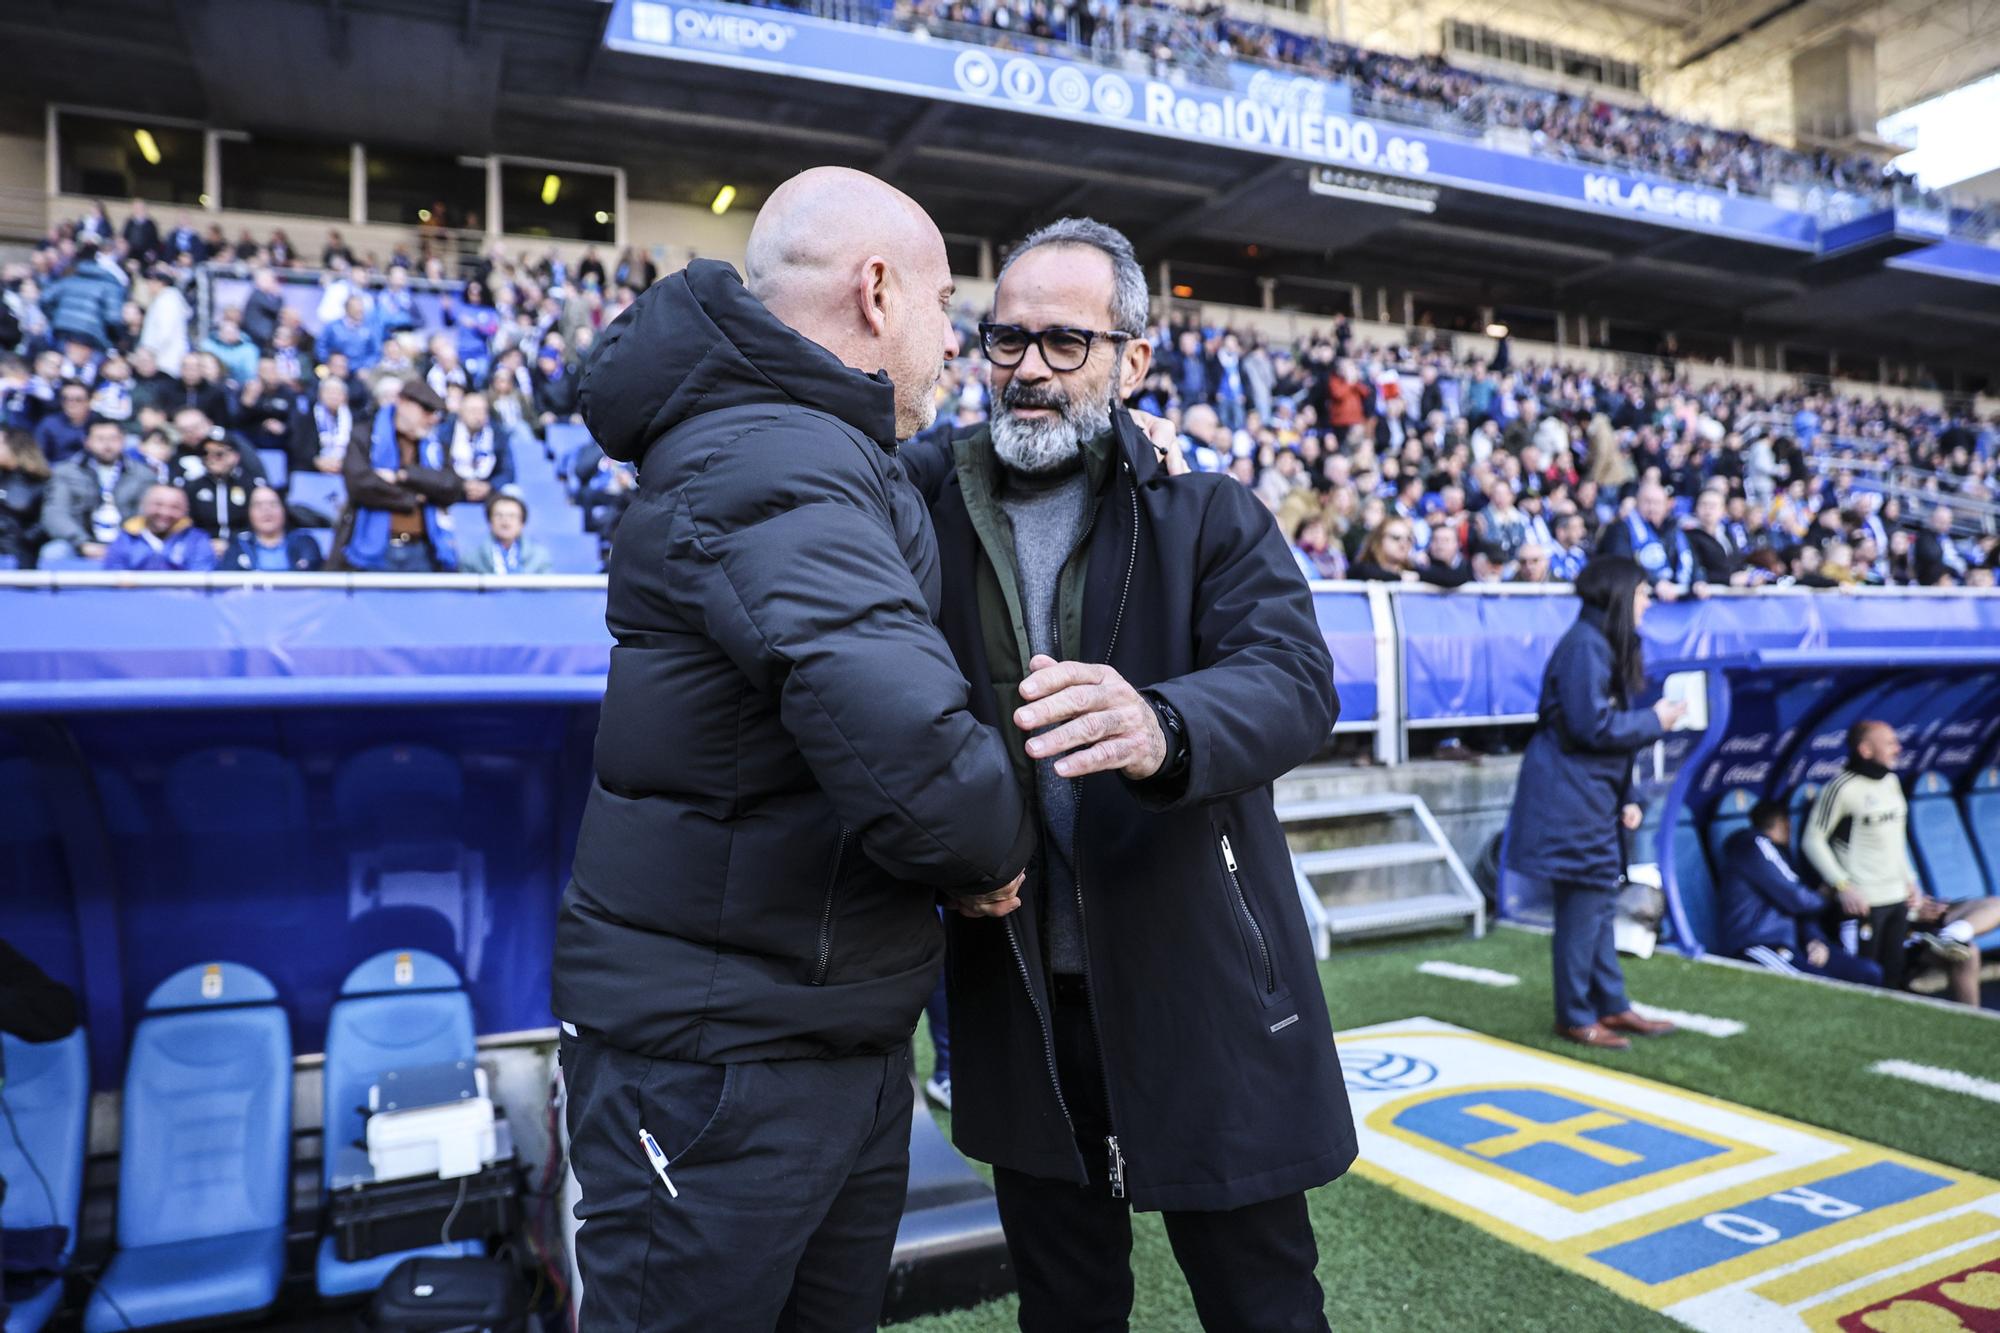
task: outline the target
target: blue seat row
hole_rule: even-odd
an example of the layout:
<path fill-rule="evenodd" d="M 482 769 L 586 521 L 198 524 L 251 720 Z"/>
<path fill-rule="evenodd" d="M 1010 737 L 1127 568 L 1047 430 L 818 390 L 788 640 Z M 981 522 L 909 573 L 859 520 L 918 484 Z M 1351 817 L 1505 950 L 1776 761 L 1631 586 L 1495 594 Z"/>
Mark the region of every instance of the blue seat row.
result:
<path fill-rule="evenodd" d="M 1961 797 L 1942 774 L 1929 772 L 1917 776 L 1909 791 L 1909 836 L 1915 865 L 1927 894 L 1943 902 L 1957 902 L 1992 895 L 2000 884 L 2000 767 L 1983 770 Z M 1716 946 L 1716 888 L 1713 868 L 1720 865 L 1722 847 L 1728 837 L 1748 824 L 1748 813 L 1760 796 L 1750 789 L 1735 789 L 1723 794 L 1699 832 L 1692 811 L 1683 806 L 1674 834 L 1674 862 L 1682 910 L 1697 941 L 1708 950 Z M 1818 784 L 1803 784 L 1790 799 L 1795 844 L 1820 789 Z M 2000 949 L 2000 928 L 1976 941 L 1985 952 Z"/>
<path fill-rule="evenodd" d="M 85 1311 L 84 1333 L 101 1333 L 255 1314 L 274 1304 L 284 1273 L 291 1156 L 293 1064 L 290 1030 L 275 987 L 261 973 L 240 964 L 219 962 L 184 967 L 154 988 L 132 1042 L 123 1093 L 116 1250 Z M 361 1143 L 368 1089 L 387 1070 L 476 1058 L 472 1007 L 452 966 L 429 952 L 392 950 L 371 957 L 348 974 L 330 1016 L 323 1078 L 324 1186 L 330 1186 L 343 1149 Z M 16 1182 L 45 1176 L 51 1191 L 10 1189 L 0 1220 L 8 1229 L 58 1225 L 75 1234 L 81 1195 L 89 1088 L 86 1036 L 36 1046 L 6 1038 L 7 1101 L 17 1133 L 0 1134 L 0 1175 Z M 478 1255 L 482 1244 L 471 1240 L 343 1263 L 328 1236 L 318 1250 L 314 1278 L 322 1296 L 336 1298 L 372 1291 L 398 1262 L 414 1255 Z M 4 1333 L 35 1333 L 51 1319 L 63 1294 L 55 1283 L 14 1308 Z"/>

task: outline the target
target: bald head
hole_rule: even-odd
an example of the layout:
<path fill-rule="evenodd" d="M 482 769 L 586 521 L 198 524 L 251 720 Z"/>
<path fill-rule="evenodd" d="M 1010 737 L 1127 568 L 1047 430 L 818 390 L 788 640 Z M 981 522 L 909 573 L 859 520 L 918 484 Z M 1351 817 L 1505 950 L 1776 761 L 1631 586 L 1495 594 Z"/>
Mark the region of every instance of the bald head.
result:
<path fill-rule="evenodd" d="M 934 390 L 944 363 L 958 352 L 948 313 L 953 286 L 943 240 L 934 223 L 913 199 L 872 176 L 844 167 L 810 169 L 779 186 L 760 211 L 748 241 L 745 264 L 747 289 L 780 320 L 862 373 L 886 372 L 896 388 L 898 435 L 905 438 L 928 425 L 934 416 Z"/>

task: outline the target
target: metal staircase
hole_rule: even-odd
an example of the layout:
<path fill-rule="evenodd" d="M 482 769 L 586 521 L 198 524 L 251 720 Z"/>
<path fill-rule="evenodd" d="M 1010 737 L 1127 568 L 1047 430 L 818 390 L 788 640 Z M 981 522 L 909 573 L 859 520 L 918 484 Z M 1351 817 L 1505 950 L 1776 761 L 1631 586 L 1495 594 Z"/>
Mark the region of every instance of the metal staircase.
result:
<path fill-rule="evenodd" d="M 1296 847 L 1300 837 L 1352 820 L 1408 819 L 1420 836 L 1415 839 L 1293 851 L 1294 865 L 1322 958 L 1332 940 L 1440 929 L 1470 923 L 1474 936 L 1484 935 L 1485 899 L 1422 798 L 1412 793 L 1382 792 L 1365 795 L 1307 800 L 1277 805 L 1278 818 Z M 1355 892 L 1340 882 L 1362 872 L 1437 866 L 1437 871 L 1413 877 L 1415 892 L 1394 881 Z"/>

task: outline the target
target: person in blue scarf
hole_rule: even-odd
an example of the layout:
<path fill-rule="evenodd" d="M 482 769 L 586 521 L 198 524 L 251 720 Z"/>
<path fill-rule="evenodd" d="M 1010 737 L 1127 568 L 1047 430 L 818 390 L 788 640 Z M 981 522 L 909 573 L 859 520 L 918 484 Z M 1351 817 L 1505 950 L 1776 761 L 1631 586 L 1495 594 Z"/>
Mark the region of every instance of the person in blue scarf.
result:
<path fill-rule="evenodd" d="M 483 501 L 491 490 L 485 481 L 464 481 L 451 468 L 446 445 L 436 435 L 445 404 L 421 378 L 404 380 L 398 398 L 377 411 L 366 449 L 357 438 L 347 449 L 343 465 L 349 503 L 337 549 L 346 568 L 386 572 L 454 572 L 459 564 L 449 507 L 464 500 Z"/>
<path fill-rule="evenodd" d="M 1605 526 L 1596 551 L 1599 556 L 1627 557 L 1637 562 L 1647 575 L 1655 599 L 1668 603 L 1689 592 L 1706 593 L 1706 584 L 1697 584 L 1697 565 L 1688 539 L 1672 516 L 1671 503 L 1665 488 L 1653 479 L 1640 484 L 1634 509 Z"/>

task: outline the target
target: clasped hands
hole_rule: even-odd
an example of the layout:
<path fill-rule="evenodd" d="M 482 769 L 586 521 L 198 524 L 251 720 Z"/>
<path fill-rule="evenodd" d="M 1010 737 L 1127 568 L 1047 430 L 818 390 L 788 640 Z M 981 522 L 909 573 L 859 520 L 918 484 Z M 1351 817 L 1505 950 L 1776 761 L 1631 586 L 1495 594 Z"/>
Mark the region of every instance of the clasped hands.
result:
<path fill-rule="evenodd" d="M 1059 661 L 1047 655 L 1035 655 L 1029 663 L 1031 673 L 1018 687 L 1025 702 L 1012 716 L 1017 729 L 1031 736 L 1026 745 L 1028 756 L 1039 761 L 1053 758 L 1056 775 L 1076 779 L 1097 772 L 1116 771 L 1137 782 L 1157 774 L 1167 757 L 1166 739 L 1152 706 L 1116 670 L 1105 664 Z M 1001 918 L 1017 908 L 1024 874 L 1003 888 L 975 898 L 955 901 L 954 907 L 964 916 Z"/>

